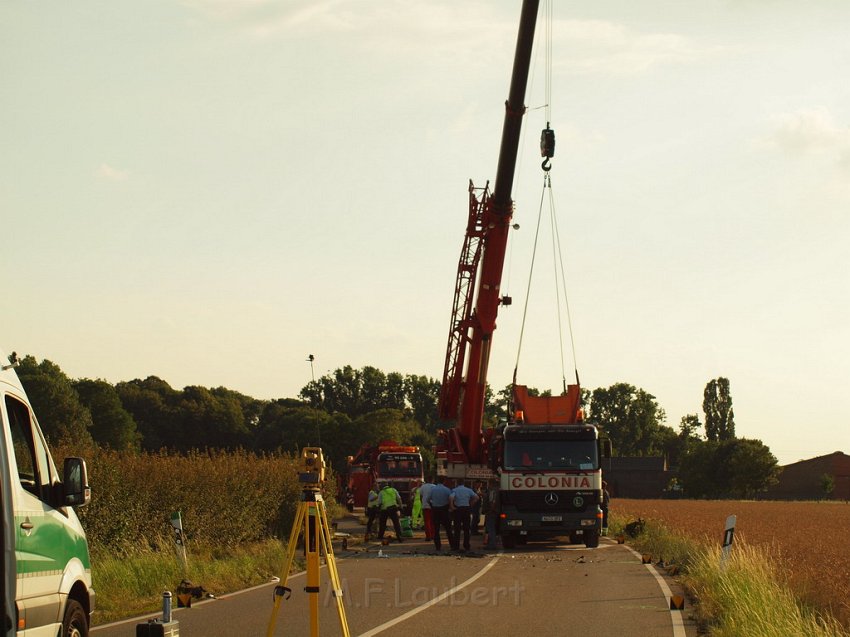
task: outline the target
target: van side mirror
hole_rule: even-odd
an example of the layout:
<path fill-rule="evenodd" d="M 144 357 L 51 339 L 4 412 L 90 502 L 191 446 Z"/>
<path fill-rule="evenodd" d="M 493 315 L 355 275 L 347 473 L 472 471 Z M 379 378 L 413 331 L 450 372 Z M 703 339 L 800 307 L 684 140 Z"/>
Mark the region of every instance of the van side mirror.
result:
<path fill-rule="evenodd" d="M 87 471 L 85 462 L 82 458 L 76 457 L 67 457 L 64 461 L 63 500 L 63 505 L 74 507 L 86 505 L 90 500 L 91 492 L 87 477 Z"/>

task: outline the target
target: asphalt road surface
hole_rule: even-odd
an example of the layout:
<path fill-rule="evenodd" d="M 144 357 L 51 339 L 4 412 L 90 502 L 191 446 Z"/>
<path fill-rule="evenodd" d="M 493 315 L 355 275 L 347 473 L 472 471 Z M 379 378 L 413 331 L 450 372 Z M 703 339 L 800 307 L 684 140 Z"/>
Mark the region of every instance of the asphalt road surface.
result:
<path fill-rule="evenodd" d="M 349 635 L 462 636 L 531 635 L 538 637 L 593 634 L 626 637 L 695 637 L 697 628 L 688 617 L 688 609 L 670 611 L 670 595 L 681 595 L 681 590 L 659 565 L 643 564 L 641 556 L 610 538 L 602 538 L 599 548 L 590 549 L 561 540 L 532 542 L 508 551 L 483 551 L 481 536 L 472 537 L 472 551 L 467 554 L 446 553 L 447 543 L 443 543 L 444 554 L 437 554 L 419 531 L 414 538 L 384 546 L 377 542 L 355 545 L 346 552 L 335 542 L 335 559 L 341 582 Z M 181 637 L 266 637 L 273 606 L 273 583 L 200 603 L 174 611 Z M 303 572 L 288 577 L 291 598 L 282 602 L 273 635 L 310 636 L 311 622 Z M 326 567 L 322 567 L 318 627 L 321 635 L 343 635 L 336 600 L 332 595 Z M 135 637 L 136 625 L 147 620 L 140 618 L 94 628 L 92 637 Z M 340 528 L 363 533 L 351 517 Z"/>

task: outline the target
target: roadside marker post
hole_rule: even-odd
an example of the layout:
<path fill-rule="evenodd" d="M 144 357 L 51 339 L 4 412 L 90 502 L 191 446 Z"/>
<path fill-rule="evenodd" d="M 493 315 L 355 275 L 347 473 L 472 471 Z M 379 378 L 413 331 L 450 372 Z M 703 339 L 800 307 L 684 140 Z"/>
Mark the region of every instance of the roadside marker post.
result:
<path fill-rule="evenodd" d="M 173 529 L 175 544 L 177 551 L 182 560 L 184 571 L 184 577 L 188 577 L 188 560 L 185 542 L 185 536 L 182 524 L 181 511 L 171 512 L 170 523 Z"/>
<path fill-rule="evenodd" d="M 726 562 L 731 551 L 731 547 L 733 543 L 735 527 L 736 525 L 736 515 L 733 514 L 727 517 L 725 525 L 725 530 L 722 544 L 721 563 L 721 567 L 725 567 Z"/>

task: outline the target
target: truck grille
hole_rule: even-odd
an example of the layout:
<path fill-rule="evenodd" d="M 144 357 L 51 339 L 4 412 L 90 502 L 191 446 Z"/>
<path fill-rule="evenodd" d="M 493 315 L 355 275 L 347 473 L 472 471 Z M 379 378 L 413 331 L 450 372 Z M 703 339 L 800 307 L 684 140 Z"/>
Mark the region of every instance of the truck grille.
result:
<path fill-rule="evenodd" d="M 509 491 L 501 490 L 500 497 L 502 505 L 514 506 L 519 511 L 539 512 L 543 511 L 576 512 L 583 512 L 597 504 L 597 497 L 594 491 L 547 491 L 543 490 L 531 491 Z M 581 498 L 580 506 L 578 506 L 577 498 Z"/>

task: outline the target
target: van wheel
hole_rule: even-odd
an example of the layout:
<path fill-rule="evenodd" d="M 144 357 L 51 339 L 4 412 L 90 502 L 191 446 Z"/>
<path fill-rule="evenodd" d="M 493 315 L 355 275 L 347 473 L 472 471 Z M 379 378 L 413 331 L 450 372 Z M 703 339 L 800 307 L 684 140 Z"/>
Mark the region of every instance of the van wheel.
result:
<path fill-rule="evenodd" d="M 82 606 L 76 600 L 69 598 L 66 607 L 63 622 L 61 637 L 88 637 L 88 623 L 86 615 Z"/>
<path fill-rule="evenodd" d="M 597 548 L 599 545 L 599 531 L 584 531 L 584 540 L 586 548 Z"/>

